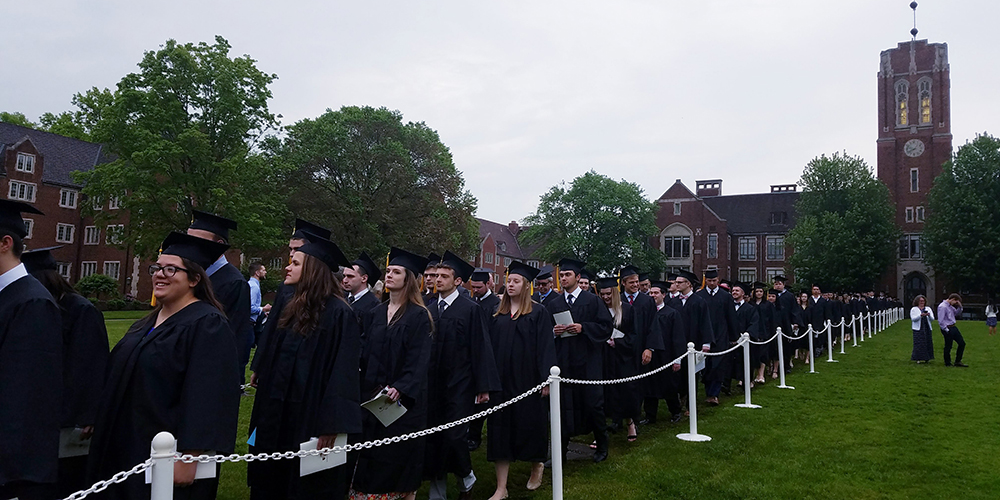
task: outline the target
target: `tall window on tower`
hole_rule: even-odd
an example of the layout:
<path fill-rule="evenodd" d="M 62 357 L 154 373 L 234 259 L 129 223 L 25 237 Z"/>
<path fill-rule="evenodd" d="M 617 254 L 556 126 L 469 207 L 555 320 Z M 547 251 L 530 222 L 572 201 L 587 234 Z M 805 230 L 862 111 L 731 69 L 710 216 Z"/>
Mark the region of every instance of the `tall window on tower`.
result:
<path fill-rule="evenodd" d="M 908 94 L 908 82 L 904 81 L 901 81 L 896 84 L 896 99 L 897 121 L 897 125 L 902 126 L 908 125 L 908 112 L 907 108 Z"/>
<path fill-rule="evenodd" d="M 931 80 L 925 77 L 920 80 L 918 84 L 920 107 L 920 124 L 931 124 Z"/>

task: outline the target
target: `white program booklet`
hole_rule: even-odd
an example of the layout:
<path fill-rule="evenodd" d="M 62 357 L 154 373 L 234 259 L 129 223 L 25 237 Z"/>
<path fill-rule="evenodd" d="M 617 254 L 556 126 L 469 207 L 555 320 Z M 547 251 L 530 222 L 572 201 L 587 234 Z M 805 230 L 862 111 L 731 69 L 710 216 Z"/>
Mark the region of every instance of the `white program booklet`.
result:
<path fill-rule="evenodd" d="M 700 352 L 696 352 L 695 359 L 696 362 L 695 367 L 695 372 L 699 372 L 705 368 L 705 361 L 707 357 L 704 353 Z"/>
<path fill-rule="evenodd" d="M 624 333 L 617 329 L 613 329 L 612 336 L 611 334 L 611 339 L 615 339 L 624 338 L 625 334 Z"/>
<path fill-rule="evenodd" d="M 300 458 L 300 477 L 324 470 L 336 467 L 346 463 L 346 452 L 340 451 L 336 451 L 325 455 L 309 456 Z M 312 438 L 308 441 L 300 444 L 300 451 L 313 450 L 317 449 L 318 443 L 318 438 Z M 335 438 L 334 447 L 342 447 L 347 445 L 347 434 L 340 434 Z"/>
<path fill-rule="evenodd" d="M 58 458 L 64 458 L 88 455 L 91 441 L 88 439 L 81 439 L 82 428 L 65 428 L 60 430 L 60 438 Z"/>
<path fill-rule="evenodd" d="M 554 322 L 557 325 L 568 325 L 575 324 L 571 313 L 569 310 L 553 314 Z M 576 333 L 564 332 L 560 337 L 569 337 L 576 336 Z"/>
<path fill-rule="evenodd" d="M 375 415 L 382 424 L 387 427 L 408 411 L 399 401 L 395 402 L 391 401 L 387 394 L 387 389 L 384 389 L 372 399 L 360 405 Z"/>

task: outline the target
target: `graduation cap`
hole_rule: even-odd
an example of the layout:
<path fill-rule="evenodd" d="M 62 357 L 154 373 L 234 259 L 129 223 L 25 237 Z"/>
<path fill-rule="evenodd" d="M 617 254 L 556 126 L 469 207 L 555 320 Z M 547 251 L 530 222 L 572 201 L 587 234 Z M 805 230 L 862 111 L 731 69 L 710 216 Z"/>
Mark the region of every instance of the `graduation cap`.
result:
<path fill-rule="evenodd" d="M 443 258 L 441 260 L 441 265 L 449 267 L 454 270 L 455 276 L 461 278 L 464 282 L 469 280 L 475 269 L 475 267 L 468 263 L 466 261 L 450 251 L 446 251 Z"/>
<path fill-rule="evenodd" d="M 600 289 L 617 288 L 618 286 L 618 277 L 604 277 L 597 280 L 599 290 Z"/>
<path fill-rule="evenodd" d="M 589 280 L 593 281 L 593 278 L 589 271 L 583 268 L 580 272 L 580 278 Z"/>
<path fill-rule="evenodd" d="M 650 278 L 648 273 L 639 273 L 638 278 L 640 282 L 649 280 Z"/>
<path fill-rule="evenodd" d="M 392 246 L 388 258 L 388 265 L 400 266 L 416 274 L 422 274 L 427 268 L 429 263 L 429 259 Z"/>
<path fill-rule="evenodd" d="M 562 258 L 557 264 L 557 265 L 561 271 L 567 270 L 572 271 L 578 274 L 580 274 L 584 269 L 587 263 L 576 260 L 567 258 Z"/>
<path fill-rule="evenodd" d="M 423 269 L 426 269 L 433 266 L 435 267 L 442 261 L 442 257 L 432 251 L 427 257 L 427 263 Z"/>
<path fill-rule="evenodd" d="M 471 273 L 470 281 L 474 281 L 481 282 L 485 283 L 489 281 L 491 272 L 488 268 L 475 268 L 472 274 Z M 533 268 L 537 275 L 538 270 L 534 268 Z M 512 267 L 515 262 L 512 262 Z"/>
<path fill-rule="evenodd" d="M 772 288 L 770 288 L 767 290 L 767 294 L 769 295 L 773 295 L 777 296 L 779 293 L 776 289 Z"/>
<path fill-rule="evenodd" d="M 235 221 L 213 214 L 196 210 L 192 210 L 193 220 L 189 228 L 208 231 L 227 241 L 229 240 L 229 231 L 238 229 Z"/>
<path fill-rule="evenodd" d="M 761 289 L 766 290 L 768 287 L 768 285 L 764 283 L 759 281 L 755 281 L 752 285 L 753 289 Z"/>
<path fill-rule="evenodd" d="M 334 272 L 338 271 L 341 266 L 350 267 L 352 264 L 344 255 L 338 246 L 333 242 L 327 239 L 311 238 L 309 242 L 299 247 L 297 251 L 316 258 L 320 260 L 330 268 Z"/>
<path fill-rule="evenodd" d="M 751 286 L 745 283 L 737 282 L 733 282 L 732 285 L 733 288 L 739 288 L 743 291 L 744 295 L 750 296 L 748 295 L 750 295 L 752 291 Z"/>
<path fill-rule="evenodd" d="M 619 272 L 619 276 L 623 279 L 632 275 L 637 275 L 640 273 L 636 267 L 629 265 L 625 265 Z M 641 282 L 641 275 L 640 280 Z"/>
<path fill-rule="evenodd" d="M 57 270 L 57 263 L 55 259 L 51 254 L 51 251 L 64 247 L 62 245 L 42 248 L 24 252 L 20 259 L 21 263 L 25 266 L 27 272 L 30 273 L 47 270 Z"/>
<path fill-rule="evenodd" d="M 732 284 L 732 283 L 727 280 L 720 280 L 720 287 L 726 290 L 731 290 Z"/>
<path fill-rule="evenodd" d="M 366 252 L 362 252 L 356 260 L 352 264 L 356 265 L 363 270 L 365 274 L 369 276 L 369 282 L 373 283 L 381 279 L 382 273 L 377 265 Z"/>
<path fill-rule="evenodd" d="M 667 277 L 666 281 L 668 282 L 672 282 L 676 280 L 678 276 L 678 274 L 674 273 L 670 272 L 672 273 L 667 273 Z"/>
<path fill-rule="evenodd" d="M 308 241 L 316 237 L 329 240 L 332 235 L 332 231 L 315 224 L 296 217 L 293 233 L 291 239 L 303 239 Z"/>
<path fill-rule="evenodd" d="M 718 269 L 707 269 L 709 270 L 705 270 L 703 274 L 706 279 L 711 279 L 718 278 L 719 276 Z"/>
<path fill-rule="evenodd" d="M 41 211 L 31 205 L 22 202 L 0 199 L 0 229 L 6 229 L 23 238 L 28 234 L 21 213 L 27 213 L 45 215 Z"/>
<path fill-rule="evenodd" d="M 650 287 L 653 288 L 657 288 L 664 294 L 668 293 L 671 284 L 663 281 L 652 281 Z"/>
<path fill-rule="evenodd" d="M 692 286 L 696 285 L 699 281 L 698 277 L 694 273 L 684 270 L 680 270 L 682 271 L 678 271 L 677 278 L 683 278 L 690 282 Z"/>
<path fill-rule="evenodd" d="M 526 278 L 529 282 L 537 278 L 543 278 L 540 274 L 541 271 L 538 269 L 523 263 L 514 261 L 508 266 L 507 271 L 508 274 L 517 274 Z M 475 276 L 474 272 L 473 279 L 478 281 Z M 479 269 L 475 272 L 479 274 Z M 488 271 L 484 269 L 483 271 Z M 549 273 L 551 273 L 550 269 Z"/>
<path fill-rule="evenodd" d="M 163 255 L 175 255 L 190 260 L 201 266 L 203 270 L 211 266 L 230 246 L 226 244 L 193 236 L 180 232 L 172 232 L 165 239 L 161 245 Z"/>
<path fill-rule="evenodd" d="M 535 279 L 550 279 L 553 277 L 552 274 L 554 271 L 554 267 L 547 265 L 541 268 Z"/>
<path fill-rule="evenodd" d="M 777 275 L 772 278 L 772 282 L 779 282 L 784 283 L 788 281 L 787 278 L 782 275 Z"/>

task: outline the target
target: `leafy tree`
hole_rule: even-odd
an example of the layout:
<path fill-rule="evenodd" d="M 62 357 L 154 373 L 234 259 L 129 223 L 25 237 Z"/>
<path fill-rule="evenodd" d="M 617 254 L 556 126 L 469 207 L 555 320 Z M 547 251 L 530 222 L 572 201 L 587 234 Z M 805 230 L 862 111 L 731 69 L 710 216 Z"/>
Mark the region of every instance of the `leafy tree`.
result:
<path fill-rule="evenodd" d="M 552 262 L 564 257 L 578 258 L 588 263 L 588 269 L 597 272 L 612 273 L 624 264 L 632 264 L 645 271 L 660 272 L 664 266 L 664 255 L 650 245 L 650 239 L 657 234 L 656 217 L 657 205 L 645 198 L 643 191 L 637 184 L 612 179 L 591 171 L 573 180 L 568 188 L 563 184 L 555 186 L 542 196 L 536 212 L 525 219 L 527 227 L 525 234 L 526 242 L 540 245 L 536 253 L 541 259 Z"/>
<path fill-rule="evenodd" d="M 133 245 L 139 255 L 151 256 L 167 232 L 187 227 L 193 208 L 226 215 L 240 224 L 231 244 L 245 250 L 272 248 L 281 240 L 280 221 L 284 215 L 284 194 L 279 192 L 281 173 L 257 148 L 261 140 L 278 127 L 277 117 L 268 110 L 269 86 L 277 76 L 261 72 L 249 56 L 230 58 L 230 43 L 218 36 L 214 44 L 181 44 L 169 39 L 159 50 L 146 52 L 138 65 L 139 71 L 122 77 L 115 91 L 92 89 L 73 98 L 79 110 L 70 120 L 64 115 L 52 117 L 53 126 L 80 126 L 95 141 L 104 143 L 116 159 L 91 171 L 77 174 L 76 180 L 85 185 L 84 194 L 100 201 L 116 196 L 131 216 L 122 241 Z M 99 220 L 109 220 L 116 215 L 107 211 L 95 213 Z"/>
<path fill-rule="evenodd" d="M 870 289 L 896 260 L 896 243 L 900 236 L 894 222 L 895 211 L 886 186 L 874 177 L 872 169 L 859 157 L 836 153 L 830 157 L 823 155 L 808 163 L 799 182 L 803 189 L 796 206 L 798 220 L 786 239 L 794 250 L 789 260 L 795 271 L 797 281 L 804 283 L 818 283 L 830 290 L 855 290 Z"/>
<path fill-rule="evenodd" d="M 934 269 L 965 289 L 996 294 L 1000 286 L 1000 168 L 1000 140 L 985 133 L 959 148 L 952 161 L 945 164 L 942 174 L 935 179 L 928 198 L 928 212 L 922 242 L 926 260 Z"/>
<path fill-rule="evenodd" d="M 298 216 L 331 227 L 336 240 L 351 252 L 367 250 L 375 256 L 384 254 L 392 245 L 423 253 L 448 249 L 470 258 L 475 254 L 478 244 L 478 224 L 474 216 L 477 201 L 464 187 L 464 180 L 452 162 L 452 156 L 435 131 L 422 122 L 403 123 L 401 113 L 384 108 L 362 107 L 344 107 L 337 111 L 328 110 L 318 118 L 302 120 L 288 128 L 288 137 L 273 148 L 288 166 L 287 185 L 292 189 L 288 207 Z"/>
<path fill-rule="evenodd" d="M 47 112 L 42 115 L 39 120 L 42 129 L 54 133 L 83 140 L 90 141 L 91 139 L 90 135 L 87 131 L 85 125 L 78 120 L 77 116 L 79 112 L 75 115 L 69 112 L 63 112 L 57 115 Z"/>
<path fill-rule="evenodd" d="M 38 124 L 31 122 L 23 113 L 17 112 L 10 112 L 2 111 L 0 114 L 0 122 L 4 122 L 29 128 L 37 129 L 39 128 Z"/>

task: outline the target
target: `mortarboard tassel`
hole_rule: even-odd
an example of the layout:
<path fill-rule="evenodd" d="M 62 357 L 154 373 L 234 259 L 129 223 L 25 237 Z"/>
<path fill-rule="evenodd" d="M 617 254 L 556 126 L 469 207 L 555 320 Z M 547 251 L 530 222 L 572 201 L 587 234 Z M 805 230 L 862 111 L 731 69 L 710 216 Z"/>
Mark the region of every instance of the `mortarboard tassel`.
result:
<path fill-rule="evenodd" d="M 562 293 L 560 280 L 559 277 L 560 269 L 558 265 L 556 265 L 553 272 L 554 276 L 553 275 L 555 289 L 559 292 Z"/>

